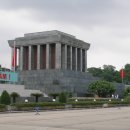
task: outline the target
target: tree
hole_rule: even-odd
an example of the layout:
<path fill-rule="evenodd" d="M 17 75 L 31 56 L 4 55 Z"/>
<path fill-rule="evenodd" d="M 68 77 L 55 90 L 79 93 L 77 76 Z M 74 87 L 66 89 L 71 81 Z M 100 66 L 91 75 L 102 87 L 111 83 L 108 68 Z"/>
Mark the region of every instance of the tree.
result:
<path fill-rule="evenodd" d="M 125 70 L 128 71 L 130 71 L 130 64 L 126 64 L 125 66 Z"/>
<path fill-rule="evenodd" d="M 114 87 L 111 83 L 107 81 L 99 80 L 100 81 L 96 81 L 90 84 L 88 88 L 88 91 L 90 94 L 97 95 L 100 97 L 109 97 L 115 92 L 115 88 Z"/>
<path fill-rule="evenodd" d="M 60 93 L 50 93 L 49 96 L 50 96 L 54 99 L 56 99 L 57 96 L 58 98 L 59 94 Z"/>
<path fill-rule="evenodd" d="M 91 67 L 92 68 L 88 68 L 87 70 L 90 74 L 91 72 L 93 76 L 100 77 L 102 76 L 102 69 L 101 68 Z"/>
<path fill-rule="evenodd" d="M 124 69 L 125 73 L 125 75 L 124 80 L 125 84 L 130 84 L 130 64 L 126 64 Z"/>
<path fill-rule="evenodd" d="M 116 70 L 116 67 L 115 67 L 111 65 L 103 65 L 102 70 L 101 68 L 97 68 L 93 67 L 92 68 L 88 68 L 88 72 L 92 74 L 94 76 L 101 78 L 101 80 L 105 80 L 111 82 L 116 82 L 121 83 L 121 79 L 119 75 L 119 71 Z"/>
<path fill-rule="evenodd" d="M 13 92 L 9 95 L 12 97 L 13 101 L 14 104 L 16 102 L 16 98 L 20 96 L 18 93 L 14 92 Z"/>
<path fill-rule="evenodd" d="M 102 73 L 103 80 L 105 80 L 111 82 L 114 80 L 115 71 L 115 67 L 111 65 L 103 65 L 103 75 Z"/>
<path fill-rule="evenodd" d="M 61 94 L 60 92 L 59 98 L 59 102 L 64 103 L 68 102 L 67 101 L 67 93 L 66 92 L 62 92 Z"/>
<path fill-rule="evenodd" d="M 115 71 L 116 67 L 115 67 L 111 65 L 103 65 L 103 69 L 108 71 L 113 72 Z"/>
<path fill-rule="evenodd" d="M 33 93 L 30 95 L 35 97 L 35 102 L 38 102 L 39 97 L 43 96 L 43 94 L 41 93 Z"/>
<path fill-rule="evenodd" d="M 1 95 L 1 104 L 9 105 L 11 103 L 10 96 L 6 90 L 4 90 Z"/>
<path fill-rule="evenodd" d="M 121 83 L 122 81 L 121 82 L 120 72 L 116 70 L 113 75 L 113 81 L 116 82 Z"/>
<path fill-rule="evenodd" d="M 130 86 L 128 87 L 124 90 L 124 96 L 127 97 L 129 95 L 130 91 Z"/>

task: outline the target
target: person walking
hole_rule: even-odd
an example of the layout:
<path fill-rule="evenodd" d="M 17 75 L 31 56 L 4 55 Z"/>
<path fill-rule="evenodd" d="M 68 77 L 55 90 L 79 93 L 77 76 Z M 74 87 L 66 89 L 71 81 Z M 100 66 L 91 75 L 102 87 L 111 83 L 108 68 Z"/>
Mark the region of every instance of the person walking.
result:
<path fill-rule="evenodd" d="M 40 115 L 39 112 L 39 107 L 37 105 L 35 108 L 36 114 L 34 115 Z"/>

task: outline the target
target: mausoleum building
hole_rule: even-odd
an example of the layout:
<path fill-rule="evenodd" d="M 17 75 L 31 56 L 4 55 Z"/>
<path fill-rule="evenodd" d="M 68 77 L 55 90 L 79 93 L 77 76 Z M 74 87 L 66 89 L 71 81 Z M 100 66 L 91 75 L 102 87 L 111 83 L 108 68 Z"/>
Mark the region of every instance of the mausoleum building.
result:
<path fill-rule="evenodd" d="M 67 91 L 74 93 L 83 93 L 85 89 L 90 80 L 93 80 L 91 76 L 86 72 L 87 70 L 87 52 L 90 46 L 90 44 L 78 39 L 74 36 L 55 30 L 51 31 L 49 31 L 25 34 L 24 37 L 15 38 L 14 40 L 10 40 L 8 41 L 9 45 L 12 49 L 13 50 L 15 45 L 17 52 L 17 58 L 16 63 L 18 67 L 19 77 L 19 81 L 26 86 L 26 88 L 36 89 L 40 89 L 40 90 L 45 92 L 46 93 L 54 93 L 58 92 Z"/>

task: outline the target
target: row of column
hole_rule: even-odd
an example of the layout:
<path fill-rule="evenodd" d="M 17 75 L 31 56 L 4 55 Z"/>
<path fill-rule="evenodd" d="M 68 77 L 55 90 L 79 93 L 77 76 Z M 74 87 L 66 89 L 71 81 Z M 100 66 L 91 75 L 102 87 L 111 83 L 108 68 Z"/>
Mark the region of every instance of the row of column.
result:
<path fill-rule="evenodd" d="M 19 49 L 19 64 L 20 70 L 31 70 L 48 69 L 65 69 L 79 71 L 85 72 L 87 69 L 87 51 L 84 49 L 79 48 L 64 44 L 56 43 L 55 44 L 51 44 L 27 46 L 21 46 Z"/>

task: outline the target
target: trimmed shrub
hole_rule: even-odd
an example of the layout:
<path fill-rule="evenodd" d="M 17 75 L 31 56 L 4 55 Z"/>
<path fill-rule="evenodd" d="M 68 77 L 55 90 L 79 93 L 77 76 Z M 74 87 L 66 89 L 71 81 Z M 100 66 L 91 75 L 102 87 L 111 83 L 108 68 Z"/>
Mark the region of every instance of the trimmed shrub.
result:
<path fill-rule="evenodd" d="M 1 112 L 6 110 L 6 106 L 4 104 L 0 104 L 0 112 Z"/>
<path fill-rule="evenodd" d="M 39 106 L 41 110 L 45 110 L 48 109 L 46 110 L 51 109 L 63 109 L 64 108 L 64 104 L 63 103 L 55 102 L 41 102 L 37 103 L 20 103 L 12 104 L 13 107 L 14 105 L 17 109 L 18 110 L 34 110 L 34 108 L 38 106 L 38 108 Z"/>
<path fill-rule="evenodd" d="M 87 102 L 83 101 L 73 102 L 69 102 L 69 104 L 71 104 L 73 108 L 89 108 L 102 107 L 104 103 L 105 104 L 108 104 L 108 107 L 125 106 L 129 105 L 129 102 L 127 101 L 120 101 L 116 100 L 118 101 L 85 101 Z"/>
<path fill-rule="evenodd" d="M 1 95 L 1 104 L 9 105 L 11 102 L 10 96 L 6 90 L 4 90 Z"/>
<path fill-rule="evenodd" d="M 68 103 L 71 104 L 73 108 L 85 108 L 98 107 L 102 106 L 104 103 L 105 102 L 97 101 L 91 101 L 83 102 L 85 101 L 79 102 L 80 101 L 76 102 L 72 102 Z"/>
<path fill-rule="evenodd" d="M 74 101 L 65 103 L 55 102 L 48 102 L 30 103 L 31 102 L 27 103 L 20 103 L 12 104 L 16 109 L 14 110 L 19 110 L 30 111 L 30 110 L 32 111 L 36 108 L 34 107 L 39 107 L 41 111 L 42 110 L 47 110 L 58 109 L 73 108 L 92 108 L 103 107 L 104 104 L 108 104 L 107 107 L 111 107 L 126 106 L 130 105 L 130 102 L 129 102 L 125 100 L 121 101 L 122 100 L 118 101 L 120 100 L 111 100 L 99 101 L 97 100 L 93 101 L 95 100 L 89 101 L 81 101 L 77 100 L 79 101 Z"/>
<path fill-rule="evenodd" d="M 59 102 L 64 103 L 68 102 L 67 101 L 67 93 L 63 92 L 61 94 L 60 92 L 59 98 Z"/>
<path fill-rule="evenodd" d="M 130 94 L 127 94 L 129 95 L 125 97 L 125 101 L 129 102 L 130 104 Z"/>
<path fill-rule="evenodd" d="M 94 99 L 97 101 L 102 101 L 106 102 L 109 101 L 110 98 L 70 98 L 69 97 L 68 102 L 73 102 L 77 99 L 80 103 L 80 101 L 83 102 L 94 101 Z M 113 101 L 120 101 L 120 99 L 110 99 Z"/>

